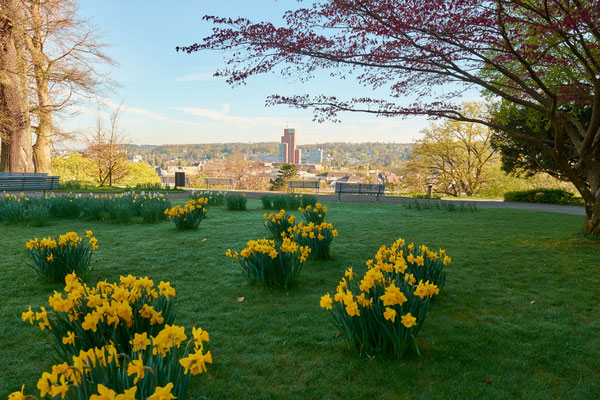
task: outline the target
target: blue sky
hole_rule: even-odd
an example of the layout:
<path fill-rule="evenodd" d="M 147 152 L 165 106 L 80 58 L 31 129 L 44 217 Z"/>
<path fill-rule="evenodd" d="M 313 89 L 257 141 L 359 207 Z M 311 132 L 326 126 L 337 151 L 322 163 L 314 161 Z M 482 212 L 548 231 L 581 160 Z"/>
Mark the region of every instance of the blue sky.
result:
<path fill-rule="evenodd" d="M 323 77 L 304 83 L 282 78 L 276 75 L 266 75 L 250 79 L 245 86 L 230 87 L 222 78 L 211 77 L 214 71 L 223 65 L 224 54 L 212 51 L 184 54 L 175 52 L 175 46 L 188 45 L 200 40 L 211 31 L 212 26 L 201 19 L 205 14 L 232 17 L 242 16 L 257 20 L 278 20 L 285 10 L 298 5 L 295 0 L 241 0 L 161 2 L 149 0 L 83 0 L 81 4 L 81 15 L 92 20 L 105 34 L 104 41 L 112 45 L 107 52 L 120 64 L 112 70 L 112 75 L 121 85 L 112 93 L 105 94 L 107 104 L 112 107 L 122 102 L 125 110 L 122 114 L 121 128 L 133 144 L 165 144 L 278 141 L 286 125 L 296 129 L 299 145 L 332 141 L 362 142 L 366 141 L 409 142 L 419 137 L 419 131 L 429 123 L 424 118 L 394 119 L 355 114 L 341 114 L 342 123 L 313 123 L 311 111 L 291 109 L 286 106 L 265 107 L 265 99 L 271 94 L 325 94 L 345 98 L 369 92 L 351 80 L 341 82 L 333 78 Z M 80 105 L 80 114 L 64 123 L 68 129 L 86 132 L 92 128 L 97 111 L 93 104 Z"/>

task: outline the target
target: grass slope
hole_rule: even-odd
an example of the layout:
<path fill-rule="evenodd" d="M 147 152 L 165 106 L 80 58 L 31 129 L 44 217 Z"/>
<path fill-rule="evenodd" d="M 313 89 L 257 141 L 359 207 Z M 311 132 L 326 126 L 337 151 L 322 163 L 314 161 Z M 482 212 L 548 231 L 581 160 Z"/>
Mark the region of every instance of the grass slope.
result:
<path fill-rule="evenodd" d="M 63 287 L 41 284 L 27 264 L 24 242 L 30 238 L 92 228 L 101 248 L 94 256 L 95 267 L 88 284 L 101 279 L 118 280 L 120 274 L 147 275 L 156 282 L 169 280 L 177 291 L 177 325 L 200 326 L 210 332 L 214 363 L 200 381 L 207 399 L 277 398 L 430 399 L 594 398 L 600 390 L 600 310 L 600 244 L 576 236 L 582 217 L 515 210 L 481 209 L 475 213 L 438 210 L 408 210 L 398 205 L 329 203 L 328 219 L 341 233 L 332 246 L 332 260 L 306 264 L 300 277 L 300 286 L 289 292 L 249 287 L 240 273 L 239 265 L 224 256 L 226 249 L 241 249 L 247 240 L 266 236 L 259 201 L 249 201 L 250 212 L 226 212 L 223 207 L 213 207 L 197 232 L 178 232 L 168 223 L 119 225 L 71 220 L 53 221 L 50 227 L 0 226 L 0 271 L 0 399 L 25 383 L 28 394 L 40 394 L 34 387 L 40 374 L 50 367 L 52 353 L 44 332 L 20 321 L 20 313 L 30 305 L 34 308 L 47 304 L 48 294 Z M 349 349 L 329 321 L 328 314 L 319 308 L 319 297 L 326 292 L 333 293 L 338 280 L 349 265 L 360 273 L 381 244 L 391 244 L 397 237 L 446 249 L 453 261 L 448 270 L 447 284 L 421 332 L 434 337 L 436 343 L 420 342 L 422 357 L 413 355 L 401 361 L 361 358 Z"/>

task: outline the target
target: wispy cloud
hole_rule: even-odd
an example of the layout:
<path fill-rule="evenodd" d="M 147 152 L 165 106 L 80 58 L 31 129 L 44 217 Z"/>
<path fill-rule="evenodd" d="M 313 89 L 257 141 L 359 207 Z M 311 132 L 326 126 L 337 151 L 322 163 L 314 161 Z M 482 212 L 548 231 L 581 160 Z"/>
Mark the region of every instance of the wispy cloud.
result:
<path fill-rule="evenodd" d="M 232 115 L 229 115 L 230 108 L 230 104 L 224 104 L 222 111 L 205 108 L 175 108 L 178 110 L 194 116 L 209 120 L 232 124 L 241 127 L 253 127 L 259 125 L 265 125 L 277 127 L 283 126 L 285 122 L 282 118 L 266 117 L 262 116 L 248 117 Z"/>
<path fill-rule="evenodd" d="M 175 78 L 176 83 L 177 82 L 182 82 L 203 81 L 212 81 L 218 79 L 212 75 L 215 73 L 211 72 L 198 72 L 200 73 L 195 73 L 182 76 Z"/>

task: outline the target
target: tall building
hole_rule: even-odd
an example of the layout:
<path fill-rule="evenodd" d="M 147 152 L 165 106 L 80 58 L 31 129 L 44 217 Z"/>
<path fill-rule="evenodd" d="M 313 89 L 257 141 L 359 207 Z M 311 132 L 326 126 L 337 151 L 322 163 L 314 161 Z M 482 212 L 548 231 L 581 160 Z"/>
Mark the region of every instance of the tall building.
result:
<path fill-rule="evenodd" d="M 278 162 L 282 163 L 286 163 L 287 162 L 288 144 L 286 143 L 280 143 L 279 146 L 279 151 Z"/>
<path fill-rule="evenodd" d="M 280 159 L 284 160 L 281 162 L 287 163 L 300 164 L 301 162 L 300 158 L 301 154 L 299 149 L 296 149 L 295 129 L 284 129 L 284 134 L 281 138 L 280 151 Z"/>
<path fill-rule="evenodd" d="M 323 149 L 318 147 L 306 149 L 305 150 L 302 154 L 302 163 L 305 164 L 321 164 L 323 160 Z"/>

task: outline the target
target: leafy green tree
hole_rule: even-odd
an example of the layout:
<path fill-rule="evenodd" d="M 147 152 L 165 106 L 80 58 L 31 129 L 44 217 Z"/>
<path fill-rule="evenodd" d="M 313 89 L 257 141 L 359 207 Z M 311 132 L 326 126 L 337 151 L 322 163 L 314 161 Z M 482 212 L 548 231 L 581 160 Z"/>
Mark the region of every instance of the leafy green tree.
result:
<path fill-rule="evenodd" d="M 127 172 L 122 179 L 117 182 L 117 184 L 126 186 L 147 185 L 160 184 L 160 179 L 157 174 L 156 170 L 149 165 L 145 163 L 136 163 L 126 162 L 126 168 Z"/>
<path fill-rule="evenodd" d="M 287 186 L 287 182 L 292 178 L 297 176 L 298 170 L 295 164 L 290 163 L 286 163 L 279 166 L 280 173 L 278 177 L 274 180 L 269 181 L 271 185 L 270 190 L 275 191 L 285 190 Z"/>
<path fill-rule="evenodd" d="M 436 190 L 455 196 L 459 196 L 463 193 L 469 196 L 477 194 L 488 179 L 489 168 L 497 158 L 491 144 L 492 129 L 477 123 L 452 120 L 448 120 L 440 124 L 433 124 L 428 128 L 422 131 L 424 137 L 416 143 L 413 149 L 413 155 L 410 162 L 417 168 L 429 175 L 430 179 L 436 181 Z M 466 116 L 484 114 L 486 106 L 482 103 L 473 102 L 463 104 L 460 112 Z"/>
<path fill-rule="evenodd" d="M 51 160 L 52 174 L 59 176 L 62 182 L 71 181 L 75 181 L 90 184 L 96 184 L 95 173 L 95 165 L 93 161 L 77 152 L 73 152 L 63 157 L 56 157 Z"/>

